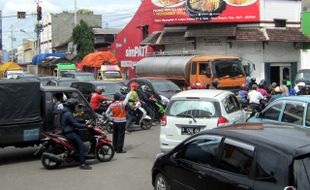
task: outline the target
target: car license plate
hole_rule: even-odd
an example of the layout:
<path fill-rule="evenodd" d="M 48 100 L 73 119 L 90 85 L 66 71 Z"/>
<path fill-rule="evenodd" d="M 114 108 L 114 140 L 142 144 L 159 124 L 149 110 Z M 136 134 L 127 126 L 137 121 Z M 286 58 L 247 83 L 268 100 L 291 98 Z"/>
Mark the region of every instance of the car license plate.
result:
<path fill-rule="evenodd" d="M 194 127 L 182 127 L 181 130 L 181 135 L 192 135 L 196 133 L 200 132 L 200 128 Z"/>

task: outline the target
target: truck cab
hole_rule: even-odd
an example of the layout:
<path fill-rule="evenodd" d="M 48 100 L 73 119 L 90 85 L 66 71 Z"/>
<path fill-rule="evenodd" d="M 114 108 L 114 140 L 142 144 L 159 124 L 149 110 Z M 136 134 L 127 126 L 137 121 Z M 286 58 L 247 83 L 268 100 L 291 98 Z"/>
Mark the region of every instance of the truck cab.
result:
<path fill-rule="evenodd" d="M 97 79 L 98 80 L 124 80 L 124 79 L 121 73 L 119 66 L 115 65 L 101 65 L 100 69 L 98 70 Z"/>

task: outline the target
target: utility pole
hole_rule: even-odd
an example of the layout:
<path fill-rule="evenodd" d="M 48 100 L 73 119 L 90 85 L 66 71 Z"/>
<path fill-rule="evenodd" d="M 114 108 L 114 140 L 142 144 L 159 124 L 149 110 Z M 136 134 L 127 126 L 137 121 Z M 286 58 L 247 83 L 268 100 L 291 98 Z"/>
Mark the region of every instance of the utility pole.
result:
<path fill-rule="evenodd" d="M 13 29 L 13 25 L 10 26 L 11 32 L 10 30 L 11 37 L 10 35 L 11 39 L 11 61 L 14 62 L 14 42 Z"/>
<path fill-rule="evenodd" d="M 42 8 L 39 3 L 39 0 L 37 3 L 37 23 L 35 29 L 35 31 L 37 35 L 37 54 L 40 54 L 41 52 L 40 36 L 40 34 L 43 30 L 43 27 L 41 23 L 40 22 L 42 19 Z"/>
<path fill-rule="evenodd" d="M 2 10 L 0 10 L 0 63 L 2 63 Z"/>

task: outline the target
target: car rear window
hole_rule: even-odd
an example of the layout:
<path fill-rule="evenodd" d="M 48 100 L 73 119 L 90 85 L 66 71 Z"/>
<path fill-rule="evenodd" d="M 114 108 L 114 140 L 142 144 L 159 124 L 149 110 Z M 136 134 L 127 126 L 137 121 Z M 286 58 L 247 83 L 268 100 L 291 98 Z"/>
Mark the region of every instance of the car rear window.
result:
<path fill-rule="evenodd" d="M 151 82 L 155 90 L 155 91 L 160 92 L 175 91 L 180 91 L 180 89 L 177 85 L 170 81 L 153 81 Z"/>
<path fill-rule="evenodd" d="M 296 189 L 309 189 L 310 185 L 310 156 L 307 157 L 302 159 L 298 159 L 294 161 L 294 185 Z"/>
<path fill-rule="evenodd" d="M 215 101 L 197 100 L 176 100 L 171 102 L 169 107 L 167 111 L 167 115 L 172 116 L 176 116 L 183 117 L 181 116 L 191 115 L 196 118 L 214 117 L 218 117 L 220 114 L 220 110 L 219 103 Z"/>

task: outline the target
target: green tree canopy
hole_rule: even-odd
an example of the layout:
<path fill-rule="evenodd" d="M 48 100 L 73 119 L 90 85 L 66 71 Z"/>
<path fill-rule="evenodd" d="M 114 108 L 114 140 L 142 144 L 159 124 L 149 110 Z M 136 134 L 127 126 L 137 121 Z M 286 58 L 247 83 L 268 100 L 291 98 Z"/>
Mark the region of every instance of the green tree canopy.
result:
<path fill-rule="evenodd" d="M 73 29 L 72 37 L 73 39 L 74 44 L 76 44 L 77 52 L 78 55 L 82 60 L 84 56 L 90 53 L 94 52 L 94 37 L 95 37 L 91 27 L 83 20 L 80 20 L 79 24 Z"/>

